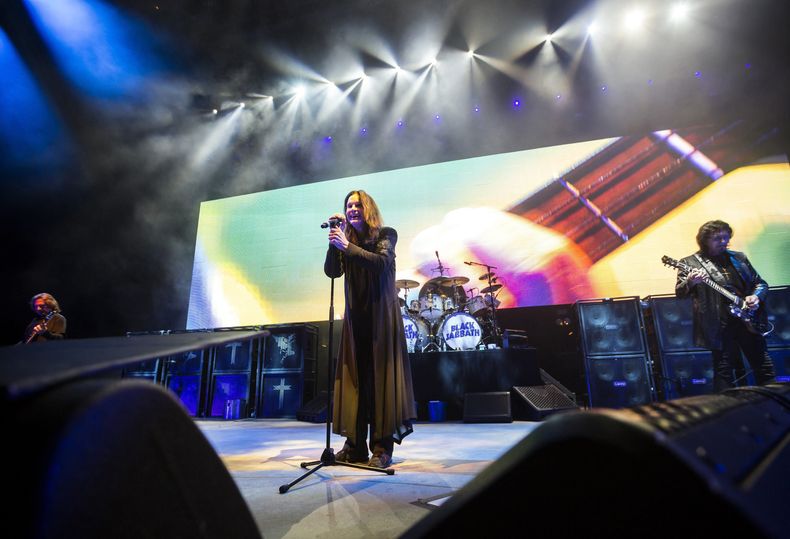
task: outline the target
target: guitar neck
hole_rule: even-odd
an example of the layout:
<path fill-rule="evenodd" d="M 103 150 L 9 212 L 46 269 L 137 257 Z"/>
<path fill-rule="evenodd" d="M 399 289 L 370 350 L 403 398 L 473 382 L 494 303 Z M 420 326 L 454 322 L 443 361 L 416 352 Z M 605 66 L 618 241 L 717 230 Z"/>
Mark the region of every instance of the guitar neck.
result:
<path fill-rule="evenodd" d="M 716 291 L 723 295 L 733 303 L 741 303 L 742 301 L 740 297 L 734 294 L 720 285 L 714 281 L 708 276 L 706 276 L 702 279 L 704 283 Z"/>

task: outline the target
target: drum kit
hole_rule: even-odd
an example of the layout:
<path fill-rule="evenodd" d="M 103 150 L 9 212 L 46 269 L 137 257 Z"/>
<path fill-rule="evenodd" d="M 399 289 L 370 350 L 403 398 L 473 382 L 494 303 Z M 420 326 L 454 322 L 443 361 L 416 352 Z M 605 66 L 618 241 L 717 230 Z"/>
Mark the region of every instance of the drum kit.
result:
<path fill-rule="evenodd" d="M 496 282 L 496 276 L 489 271 L 479 279 L 488 282 L 488 286 L 474 294 L 475 288 L 471 289 L 469 294 L 463 286 L 471 280 L 466 276 L 435 277 L 423 284 L 419 291 L 418 298 L 407 304 L 409 291 L 421 286 L 419 282 L 408 279 L 396 280 L 395 287 L 404 293 L 400 303 L 404 328 L 409 352 L 423 352 L 453 350 L 471 350 L 481 348 L 498 342 L 499 333 L 497 328 L 495 311 L 500 303 L 495 294 L 503 287 Z"/>

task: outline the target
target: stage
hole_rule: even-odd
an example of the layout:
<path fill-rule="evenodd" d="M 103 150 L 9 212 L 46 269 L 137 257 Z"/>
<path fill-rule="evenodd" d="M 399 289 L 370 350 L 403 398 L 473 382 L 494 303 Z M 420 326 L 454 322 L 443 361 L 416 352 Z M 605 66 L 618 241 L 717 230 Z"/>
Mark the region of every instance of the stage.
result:
<path fill-rule="evenodd" d="M 319 458 L 325 444 L 325 425 L 286 420 L 248 420 L 231 421 L 200 420 L 196 423 L 218 453 L 232 475 L 253 515 L 262 535 L 268 539 L 309 537 L 382 538 L 398 537 L 506 452 L 540 423 L 518 421 L 507 424 L 465 424 L 460 422 L 418 423 L 413 432 L 394 452 L 393 476 L 341 467 L 326 467 L 298 484 L 285 494 L 278 494 L 278 487 L 299 477 L 305 472 L 299 464 Z M 332 445 L 336 452 L 342 446 L 343 438 L 332 434 Z"/>

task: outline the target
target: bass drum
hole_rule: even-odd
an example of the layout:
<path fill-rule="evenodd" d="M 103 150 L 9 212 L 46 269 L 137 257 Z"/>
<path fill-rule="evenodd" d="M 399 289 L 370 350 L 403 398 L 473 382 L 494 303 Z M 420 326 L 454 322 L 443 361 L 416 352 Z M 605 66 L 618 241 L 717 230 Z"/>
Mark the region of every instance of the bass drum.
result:
<path fill-rule="evenodd" d="M 408 314 L 402 314 L 402 318 L 407 345 L 408 353 L 421 352 L 428 343 L 429 339 L 429 328 L 426 322 L 422 319 L 418 317 L 414 317 Z"/>
<path fill-rule="evenodd" d="M 481 340 L 482 334 L 481 326 L 475 318 L 464 312 L 455 312 L 447 315 L 441 320 L 440 331 L 441 338 L 447 348 L 454 350 L 469 350 L 476 349 Z"/>

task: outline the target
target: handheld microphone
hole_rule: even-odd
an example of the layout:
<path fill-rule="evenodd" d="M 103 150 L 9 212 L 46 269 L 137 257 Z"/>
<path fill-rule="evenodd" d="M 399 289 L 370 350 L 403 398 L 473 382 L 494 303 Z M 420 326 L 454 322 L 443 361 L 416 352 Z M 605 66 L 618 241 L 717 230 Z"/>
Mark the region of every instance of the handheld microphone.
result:
<path fill-rule="evenodd" d="M 334 218 L 330 218 L 328 221 L 321 224 L 321 228 L 323 229 L 325 228 L 338 226 L 343 220 L 344 219 Z"/>

